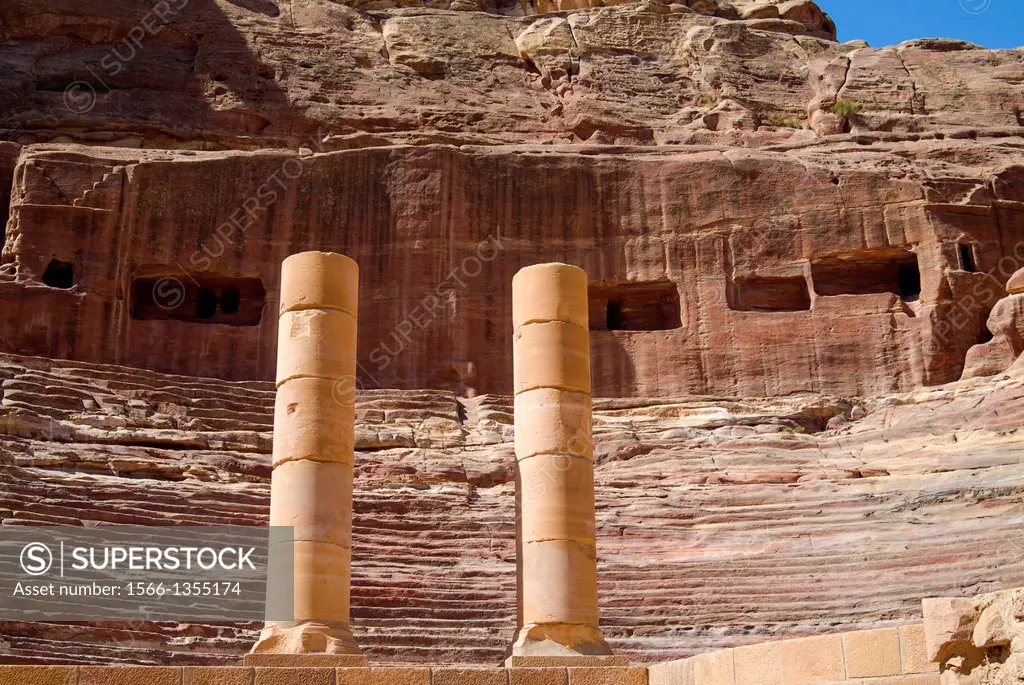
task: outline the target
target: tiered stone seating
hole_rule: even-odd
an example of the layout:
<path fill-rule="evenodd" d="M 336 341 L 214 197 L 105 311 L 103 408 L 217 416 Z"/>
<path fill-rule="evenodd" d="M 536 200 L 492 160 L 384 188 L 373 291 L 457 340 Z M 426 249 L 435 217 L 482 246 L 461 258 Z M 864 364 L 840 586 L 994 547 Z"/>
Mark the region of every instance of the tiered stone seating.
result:
<path fill-rule="evenodd" d="M 1024 381 L 1009 379 L 964 384 L 872 401 L 809 396 L 744 402 L 713 398 L 595 401 L 598 549 L 603 632 L 615 650 L 637 662 L 659 662 L 761 641 L 921 622 L 920 599 L 1024 585 L 1024 473 L 1021 469 Z M 497 665 L 515 630 L 515 509 L 510 398 L 483 396 L 466 400 L 441 391 L 365 390 L 358 394 L 352 629 L 372 664 Z M 84 363 L 0 355 L 0 518 L 4 525 L 267 524 L 273 388 L 270 383 L 235 383 Z M 0 661 L 29 664 L 64 663 L 237 664 L 255 640 L 259 625 L 0 623 Z"/>

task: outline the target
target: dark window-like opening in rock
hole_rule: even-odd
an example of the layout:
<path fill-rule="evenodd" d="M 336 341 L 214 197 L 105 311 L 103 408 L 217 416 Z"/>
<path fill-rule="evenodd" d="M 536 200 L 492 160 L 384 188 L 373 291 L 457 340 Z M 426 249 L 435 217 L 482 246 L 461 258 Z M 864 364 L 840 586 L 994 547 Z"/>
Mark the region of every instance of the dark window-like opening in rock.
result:
<path fill-rule="evenodd" d="M 220 304 L 222 313 L 227 314 L 234 314 L 238 313 L 240 305 L 240 291 L 236 288 L 225 288 L 220 298 Z"/>
<path fill-rule="evenodd" d="M 1 252 L 6 240 L 6 228 L 9 217 L 9 188 L 4 189 L 0 189 L 0 250 Z"/>
<path fill-rule="evenodd" d="M 805 276 L 787 277 L 747 277 L 735 279 L 729 294 L 729 308 L 738 311 L 764 311 L 769 312 L 806 311 L 810 309 L 811 303 L 810 295 Z"/>
<path fill-rule="evenodd" d="M 56 259 L 51 259 L 42 277 L 43 283 L 51 287 L 63 289 L 70 289 L 74 284 L 74 271 L 73 264 L 60 261 Z"/>
<path fill-rule="evenodd" d="M 958 245 L 960 262 L 961 269 L 966 272 L 977 272 L 977 266 L 974 254 L 973 247 L 969 244 L 964 244 L 962 243 Z"/>
<path fill-rule="evenodd" d="M 609 300 L 606 309 L 606 330 L 623 330 L 625 325 L 622 310 L 622 303 L 618 300 Z"/>
<path fill-rule="evenodd" d="M 196 317 L 200 319 L 209 319 L 214 317 L 217 313 L 218 297 L 216 291 L 212 288 L 202 286 L 199 290 L 196 302 Z"/>
<path fill-rule="evenodd" d="M 921 278 L 916 253 L 905 249 L 879 249 L 817 259 L 811 262 L 812 281 L 815 292 L 821 296 L 874 294 L 887 292 L 909 299 L 917 298 L 921 291 Z"/>
<path fill-rule="evenodd" d="M 668 281 L 633 283 L 591 286 L 589 290 L 590 308 L 590 328 L 596 330 L 655 331 L 681 328 L 679 294 L 675 283 Z"/>
<path fill-rule="evenodd" d="M 918 297 L 921 291 L 921 275 L 916 260 L 911 264 L 900 264 L 898 275 L 899 292 L 900 296 L 907 299 L 912 299 Z"/>
<path fill-rule="evenodd" d="M 240 326 L 254 326 L 260 323 L 266 295 L 262 282 L 257 278 L 235 278 L 206 273 L 187 274 L 170 272 L 150 274 L 157 268 L 146 266 L 144 275 L 137 275 L 133 283 L 131 310 L 132 316 L 137 319 L 171 319 L 189 322 L 222 324 Z"/>

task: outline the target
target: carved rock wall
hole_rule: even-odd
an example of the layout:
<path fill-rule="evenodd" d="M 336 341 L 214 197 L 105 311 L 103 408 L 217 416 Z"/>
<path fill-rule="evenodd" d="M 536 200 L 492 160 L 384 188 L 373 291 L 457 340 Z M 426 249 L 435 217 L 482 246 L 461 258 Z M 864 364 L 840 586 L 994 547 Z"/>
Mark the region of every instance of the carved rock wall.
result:
<path fill-rule="evenodd" d="M 278 263 L 303 248 L 339 250 L 359 259 L 364 272 L 359 379 L 367 387 L 444 387 L 466 394 L 510 391 L 509 282 L 519 266 L 549 259 L 586 267 L 593 281 L 595 391 L 606 396 L 664 396 L 681 393 L 769 396 L 811 391 L 877 395 L 959 379 L 968 349 L 987 340 L 984 321 L 1024 256 L 1024 192 L 1020 113 L 1024 104 L 1024 53 L 931 38 L 882 49 L 835 43 L 833 22 L 811 1 L 643 3 L 591 7 L 591 2 L 442 2 L 414 8 L 395 2 L 177 0 L 161 15 L 129 1 L 92 5 L 66 0 L 11 0 L 0 11 L 0 138 L 19 142 L 0 145 L 0 194 L 13 176 L 0 272 L 0 350 L 236 379 L 270 378 L 276 325 L 264 315 L 276 303 Z M 840 98 L 860 107 L 848 117 L 831 113 Z"/>
<path fill-rule="evenodd" d="M 1017 137 L 968 140 L 861 141 L 769 151 L 703 150 L 665 152 L 625 149 L 593 155 L 534 147 L 508 148 L 392 147 L 303 156 L 286 153 L 193 153 L 29 146 L 18 160 L 0 282 L 0 349 L 230 379 L 266 379 L 273 374 L 279 263 L 290 253 L 311 249 L 340 251 L 361 263 L 360 381 L 367 387 L 446 387 L 462 393 L 511 390 L 510 279 L 521 266 L 546 260 L 582 265 L 592 280 L 594 392 L 607 396 L 665 396 L 687 392 L 766 397 L 804 391 L 875 395 L 958 379 L 968 348 L 982 340 L 985 319 L 1024 254 L 1024 190 Z"/>

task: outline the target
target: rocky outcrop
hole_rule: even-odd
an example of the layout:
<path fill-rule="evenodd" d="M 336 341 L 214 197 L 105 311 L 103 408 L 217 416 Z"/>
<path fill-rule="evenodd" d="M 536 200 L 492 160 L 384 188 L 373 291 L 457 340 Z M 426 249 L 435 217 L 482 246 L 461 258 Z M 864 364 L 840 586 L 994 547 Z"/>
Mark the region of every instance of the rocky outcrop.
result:
<path fill-rule="evenodd" d="M 987 328 L 991 335 L 991 340 L 970 348 L 966 357 L 963 378 L 969 378 L 991 376 L 1008 370 L 1024 352 L 1024 268 L 1012 275 L 1006 286 L 1008 295 L 996 303 L 988 317 Z"/>
<path fill-rule="evenodd" d="M 724 650 L 704 653 L 688 659 L 657 663 L 649 666 L 649 685 L 742 685 L 746 683 L 774 683 L 778 685 L 799 685 L 803 683 L 827 683 L 834 685 L 939 685 L 938 665 L 927 661 L 924 628 L 919 623 L 897 627 L 867 630 L 760 643 Z"/>
<path fill-rule="evenodd" d="M 923 597 L 967 595 L 1024 584 L 1024 475 L 1021 471 L 1024 380 L 983 380 L 872 400 L 807 395 L 761 401 L 699 397 L 595 400 L 597 531 L 602 630 L 615 651 L 639 662 L 666 661 L 720 648 L 786 638 L 919 622 Z M 373 663 L 497 664 L 515 630 L 515 520 L 511 398 L 490 395 L 464 400 L 444 391 L 365 391 L 358 393 L 353 578 L 353 632 Z M 132 523 L 150 525 L 267 524 L 273 393 L 270 382 L 233 382 L 82 363 L 0 355 L 3 396 L 0 411 L 0 514 L 3 525 Z M 0 661 L 7 663 L 237 663 L 255 641 L 259 625 L 142 623 L 133 624 L 0 623 Z"/>
<path fill-rule="evenodd" d="M 928 40 L 879 49 L 836 43 L 833 22 L 810 0 L 729 3 L 722 0 L 625 3 L 578 0 L 374 0 L 346 2 L 245 0 L 170 0 L 158 15 L 147 5 L 70 3 L 65 0 L 10 0 L 0 10 L 0 117 L 1 137 L 22 142 L 76 142 L 136 147 L 206 149 L 310 146 L 312 138 L 334 149 L 404 143 L 589 143 L 761 145 L 807 137 L 846 130 L 921 132 L 961 127 L 1002 128 L 1021 125 L 1021 50 L 990 51 L 961 42 Z M 860 112 L 846 122 L 831 115 L 837 98 L 859 102 Z M 715 112 L 727 103 L 748 113 L 725 122 Z"/>
<path fill-rule="evenodd" d="M 925 627 L 929 657 L 940 664 L 943 685 L 1013 685 L 1024 682 L 1024 587 L 967 598 L 938 598 L 924 600 Z"/>
<path fill-rule="evenodd" d="M 970 378 L 984 376 L 990 376 L 1006 371 L 1018 358 L 1024 350 L 1024 295 L 1009 295 L 997 303 L 988 317 L 987 327 L 993 337 L 987 342 L 973 347 L 968 351 L 963 378 Z"/>

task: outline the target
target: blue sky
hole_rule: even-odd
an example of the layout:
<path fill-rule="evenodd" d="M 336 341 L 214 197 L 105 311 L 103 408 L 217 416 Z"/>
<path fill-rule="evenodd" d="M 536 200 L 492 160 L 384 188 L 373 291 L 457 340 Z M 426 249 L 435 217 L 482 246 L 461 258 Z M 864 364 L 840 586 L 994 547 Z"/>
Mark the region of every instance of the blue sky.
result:
<path fill-rule="evenodd" d="M 816 0 L 818 5 L 827 12 L 837 24 L 840 41 L 864 39 L 873 47 L 894 45 L 912 38 L 933 37 L 959 38 L 991 48 L 1007 48 L 1024 46 L 1024 0 Z"/>

